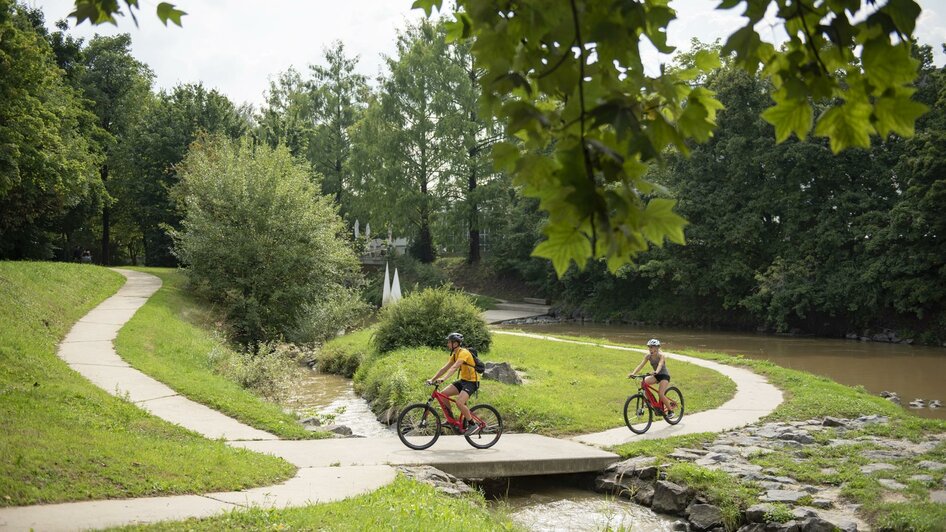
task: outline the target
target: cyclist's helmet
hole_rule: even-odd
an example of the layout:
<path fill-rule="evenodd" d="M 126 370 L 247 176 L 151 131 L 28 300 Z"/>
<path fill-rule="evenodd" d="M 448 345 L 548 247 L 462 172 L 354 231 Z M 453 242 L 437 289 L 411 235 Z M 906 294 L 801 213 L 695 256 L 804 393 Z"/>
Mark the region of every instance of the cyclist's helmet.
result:
<path fill-rule="evenodd" d="M 453 332 L 449 334 L 448 334 L 446 338 L 446 340 L 451 341 L 461 342 L 461 344 L 463 340 L 463 336 L 461 333 L 457 332 Z"/>
<path fill-rule="evenodd" d="M 648 347 L 653 346 L 657 346 L 658 348 L 661 344 L 659 340 L 655 338 L 648 340 L 647 345 Z"/>

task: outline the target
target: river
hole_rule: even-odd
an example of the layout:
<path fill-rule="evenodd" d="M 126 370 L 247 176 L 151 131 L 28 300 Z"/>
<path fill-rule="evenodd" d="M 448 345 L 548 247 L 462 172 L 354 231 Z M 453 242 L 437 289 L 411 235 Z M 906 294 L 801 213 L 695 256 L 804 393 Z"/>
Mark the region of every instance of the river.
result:
<path fill-rule="evenodd" d="M 659 338 L 666 351 L 692 349 L 737 354 L 756 359 L 765 359 L 784 367 L 801 370 L 824 376 L 841 383 L 854 386 L 860 385 L 875 395 L 884 390 L 898 393 L 906 408 L 920 416 L 946 419 L 946 408 L 911 408 L 906 404 L 916 398 L 921 398 L 928 402 L 932 399 L 946 400 L 946 348 L 835 339 L 639 326 L 595 324 L 569 322 L 564 323 L 505 326 L 538 334 L 583 336 L 599 338 L 616 343 L 644 345 L 649 338 Z"/>

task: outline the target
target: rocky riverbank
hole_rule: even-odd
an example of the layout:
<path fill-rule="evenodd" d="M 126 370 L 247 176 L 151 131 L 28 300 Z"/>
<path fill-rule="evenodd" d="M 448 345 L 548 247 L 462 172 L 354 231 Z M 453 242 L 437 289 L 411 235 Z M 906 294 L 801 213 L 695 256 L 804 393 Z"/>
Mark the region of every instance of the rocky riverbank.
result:
<path fill-rule="evenodd" d="M 855 484 L 860 489 L 875 488 L 882 500 L 902 500 L 922 494 L 931 502 L 946 502 L 946 462 L 939 460 L 915 460 L 919 457 L 943 450 L 946 434 L 929 435 L 919 441 L 873 435 L 871 429 L 887 424 L 887 419 L 879 416 L 865 416 L 857 419 L 828 418 L 796 422 L 767 423 L 724 433 L 698 449 L 678 448 L 668 455 L 665 464 L 652 457 L 637 457 L 616 464 L 597 478 L 596 489 L 630 498 L 659 512 L 684 518 L 679 528 L 698 532 L 723 530 L 786 532 L 854 531 L 868 529 L 861 511 L 861 503 L 845 496 Z M 725 523 L 724 511 L 704 494 L 669 480 L 667 472 L 674 462 L 687 462 L 734 476 L 758 494 L 758 503 L 742 509 Z M 779 460 L 765 460 L 766 455 L 778 455 L 797 465 L 794 476 L 776 465 Z M 824 456 L 834 456 L 833 467 L 825 467 Z"/>

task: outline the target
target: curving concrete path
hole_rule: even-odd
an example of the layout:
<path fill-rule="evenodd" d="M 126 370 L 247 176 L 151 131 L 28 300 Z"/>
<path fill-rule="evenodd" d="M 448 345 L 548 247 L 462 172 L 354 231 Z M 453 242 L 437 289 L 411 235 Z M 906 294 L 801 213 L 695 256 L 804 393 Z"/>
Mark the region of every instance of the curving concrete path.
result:
<path fill-rule="evenodd" d="M 744 426 L 757 421 L 774 410 L 783 400 L 782 392 L 763 377 L 746 369 L 721 364 L 716 362 L 678 354 L 665 353 L 669 358 L 701 366 L 718 372 L 732 379 L 737 384 L 737 390 L 733 397 L 718 408 L 690 415 L 685 414 L 680 423 L 674 427 L 656 418 L 650 430 L 642 435 L 636 435 L 625 426 L 600 432 L 580 435 L 571 438 L 576 441 L 601 447 L 610 447 L 628 442 L 704 432 L 719 432 Z M 598 343 L 569 340 L 528 333 L 493 330 L 494 334 L 505 334 L 580 345 L 596 346 L 609 349 L 646 353 L 646 350 Z M 682 391 L 686 399 L 686 390 Z"/>
<path fill-rule="evenodd" d="M 18 507 L 0 508 L 0 530 L 77 530 L 209 516 L 244 507 L 285 507 L 340 500 L 372 491 L 394 480 L 396 472 L 390 465 L 373 464 L 354 467 L 321 467 L 302 465 L 293 479 L 277 485 L 240 491 L 178 496 L 104 500 Z M 155 415 L 212 439 L 223 438 L 236 447 L 251 441 L 278 441 L 275 435 L 253 428 L 198 403 L 186 399 L 162 383 L 129 366 L 115 352 L 112 343 L 121 328 L 161 285 L 160 278 L 141 272 L 117 269 L 128 280 L 117 292 L 78 321 L 60 344 L 58 354 L 69 366 L 108 392 L 127 399 Z"/>
<path fill-rule="evenodd" d="M 173 389 L 129 366 L 115 352 L 112 343 L 121 328 L 161 285 L 160 278 L 140 272 L 116 269 L 128 279 L 124 287 L 78 321 L 60 344 L 58 354 L 70 367 L 110 393 L 126 398 L 157 416 L 213 439 L 221 438 L 234 446 L 269 453 L 286 459 L 300 468 L 295 477 L 281 484 L 235 492 L 66 503 L 20 507 L 0 508 L 0 530 L 74 530 L 205 517 L 244 507 L 285 507 L 335 501 L 370 492 L 394 480 L 396 473 L 391 464 L 431 464 L 461 476 L 480 476 L 484 470 L 500 476 L 509 467 L 520 468 L 520 474 L 548 474 L 602 468 L 619 458 L 612 453 L 590 448 L 583 444 L 606 447 L 638 439 L 728 429 L 751 423 L 773 410 L 782 400 L 781 392 L 750 371 L 681 355 L 668 356 L 717 370 L 736 381 L 738 388 L 734 398 L 715 410 L 687 416 L 674 428 L 658 422 L 643 436 L 636 436 L 625 427 L 574 437 L 572 442 L 530 434 L 507 434 L 496 447 L 471 455 L 462 437 L 443 436 L 433 449 L 420 452 L 408 451 L 395 439 L 380 439 L 283 441 L 271 434 L 246 425 L 177 394 Z M 632 351 L 641 350 L 513 332 L 493 332 Z M 522 308 L 516 312 L 536 312 Z"/>

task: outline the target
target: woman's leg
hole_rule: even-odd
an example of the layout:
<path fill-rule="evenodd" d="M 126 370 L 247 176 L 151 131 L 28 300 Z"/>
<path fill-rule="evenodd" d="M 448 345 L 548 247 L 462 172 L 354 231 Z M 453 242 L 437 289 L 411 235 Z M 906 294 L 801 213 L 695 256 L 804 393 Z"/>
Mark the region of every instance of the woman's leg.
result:
<path fill-rule="evenodd" d="M 664 379 L 660 381 L 658 388 L 658 393 L 661 401 L 664 406 L 667 410 L 674 408 L 670 400 L 666 397 L 665 393 L 670 385 L 669 380 Z"/>

